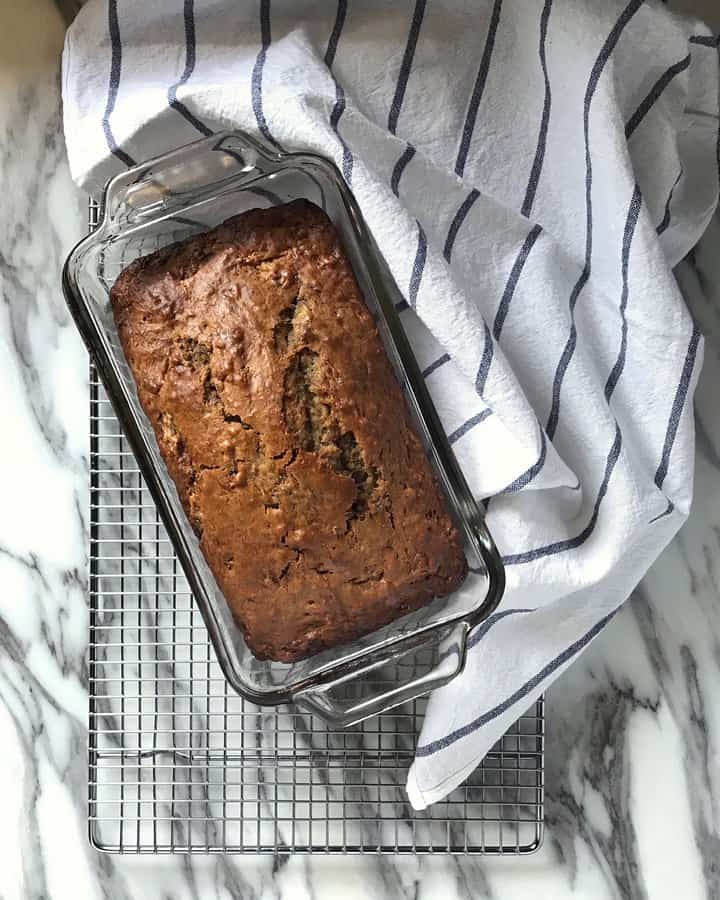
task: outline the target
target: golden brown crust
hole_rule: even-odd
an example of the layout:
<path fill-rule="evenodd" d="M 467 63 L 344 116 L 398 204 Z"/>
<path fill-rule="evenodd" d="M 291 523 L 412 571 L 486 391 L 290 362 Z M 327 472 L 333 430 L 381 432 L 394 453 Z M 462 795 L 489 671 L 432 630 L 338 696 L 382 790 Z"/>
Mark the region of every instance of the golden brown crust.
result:
<path fill-rule="evenodd" d="M 136 381 L 139 398 L 156 432 L 160 448 L 212 571 L 257 658 L 293 661 L 360 636 L 457 588 L 467 574 L 461 536 L 452 522 L 408 414 L 374 322 L 361 296 L 333 225 L 315 205 L 298 201 L 281 207 L 246 212 L 212 230 L 134 262 L 120 274 L 110 296 L 125 354 Z"/>

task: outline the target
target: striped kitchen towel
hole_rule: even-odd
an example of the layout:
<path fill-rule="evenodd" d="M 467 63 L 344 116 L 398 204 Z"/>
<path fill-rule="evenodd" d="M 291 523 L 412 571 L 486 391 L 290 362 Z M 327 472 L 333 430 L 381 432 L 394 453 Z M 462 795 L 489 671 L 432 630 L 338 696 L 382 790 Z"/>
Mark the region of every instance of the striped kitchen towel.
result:
<path fill-rule="evenodd" d="M 468 663 L 461 677 L 431 697 L 409 778 L 409 797 L 418 809 L 442 797 L 465 778 L 503 732 L 600 631 L 688 515 L 693 480 L 693 393 L 701 362 L 702 342 L 671 271 L 703 233 L 718 198 L 718 41 L 701 24 L 675 15 L 661 3 L 636 0 L 435 0 L 235 3 L 228 0 L 90 0 L 68 32 L 63 67 L 64 127 L 73 177 L 91 190 L 134 162 L 227 127 L 240 126 L 285 149 L 311 149 L 334 159 L 352 189 L 405 299 L 401 315 L 452 445 L 477 498 L 487 501 L 487 517 L 507 567 L 507 591 L 499 611 L 472 635 Z"/>

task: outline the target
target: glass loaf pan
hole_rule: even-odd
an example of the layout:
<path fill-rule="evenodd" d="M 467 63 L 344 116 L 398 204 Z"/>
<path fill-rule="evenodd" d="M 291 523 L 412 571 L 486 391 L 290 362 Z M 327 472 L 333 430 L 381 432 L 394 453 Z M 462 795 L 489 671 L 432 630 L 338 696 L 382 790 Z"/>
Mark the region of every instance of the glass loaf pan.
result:
<path fill-rule="evenodd" d="M 236 691 L 256 704 L 297 703 L 320 713 L 336 726 L 351 725 L 447 683 L 463 669 L 468 633 L 496 608 L 504 590 L 504 572 L 497 550 L 446 439 L 394 306 L 402 298 L 374 246 L 356 203 L 332 162 L 308 153 L 281 153 L 235 130 L 198 141 L 137 166 L 111 180 L 104 191 L 99 227 L 72 250 L 63 269 L 63 288 L 67 302 L 133 450 L 204 619 L 223 673 Z M 161 456 L 152 427 L 139 404 L 132 376 L 124 358 L 109 301 L 109 291 L 121 270 L 135 259 L 168 244 L 210 229 L 238 212 L 304 198 L 322 207 L 335 225 L 404 394 L 413 421 L 454 516 L 464 535 L 469 574 L 460 590 L 347 645 L 334 648 L 293 664 L 257 660 L 251 653 L 206 562 Z M 394 675 L 369 693 L 362 688 L 364 675 L 384 665 L 394 664 Z M 419 653 L 433 662 L 421 666 L 405 663 Z"/>

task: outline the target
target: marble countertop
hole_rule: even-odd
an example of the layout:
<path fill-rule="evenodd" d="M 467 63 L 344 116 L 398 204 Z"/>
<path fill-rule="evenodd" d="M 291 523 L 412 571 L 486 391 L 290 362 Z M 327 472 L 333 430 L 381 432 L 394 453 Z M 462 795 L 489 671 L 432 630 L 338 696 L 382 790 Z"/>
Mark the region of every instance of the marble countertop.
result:
<path fill-rule="evenodd" d="M 87 359 L 62 300 L 58 277 L 65 254 L 85 229 L 85 205 L 70 181 L 64 154 L 59 107 L 59 63 L 64 25 L 50 0 L 27 0 L 20 13 L 0 8 L 0 358 L 3 362 L 0 397 L 5 427 L 0 447 L 0 471 L 4 472 L 0 514 L 0 898 L 268 898 L 411 898 L 598 898 L 720 898 L 720 572 L 720 406 L 716 400 L 720 373 L 720 274 L 711 275 L 720 242 L 718 221 L 680 275 L 706 337 L 706 359 L 697 396 L 696 498 L 691 517 L 613 622 L 549 691 L 547 708 L 546 837 L 541 851 L 526 858 L 303 857 L 133 858 L 102 855 L 92 850 L 86 839 L 87 641 Z"/>

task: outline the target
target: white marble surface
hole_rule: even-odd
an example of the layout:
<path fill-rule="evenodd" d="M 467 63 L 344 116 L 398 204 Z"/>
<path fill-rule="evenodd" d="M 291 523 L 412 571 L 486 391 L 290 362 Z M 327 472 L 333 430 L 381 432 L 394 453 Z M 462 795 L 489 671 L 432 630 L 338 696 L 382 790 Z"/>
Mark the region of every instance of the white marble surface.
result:
<path fill-rule="evenodd" d="M 60 131 L 58 71 L 63 25 L 49 0 L 27 0 L 17 12 L 0 3 L 0 397 L 4 426 L 0 449 L 0 846 L 0 898 L 16 898 L 278 898 L 511 898 L 604 900 L 608 898 L 720 898 L 720 422 L 720 279 L 709 276 L 720 242 L 719 224 L 682 275 L 707 338 L 706 361 L 697 398 L 698 423 L 696 499 L 690 521 L 655 565 L 624 610 L 548 694 L 547 830 L 544 848 L 535 856 L 521 859 L 365 858 L 136 858 L 104 856 L 91 850 L 86 840 L 87 440 L 86 357 L 60 297 L 59 274 L 64 254 L 84 230 L 84 206 L 69 180 Z"/>

